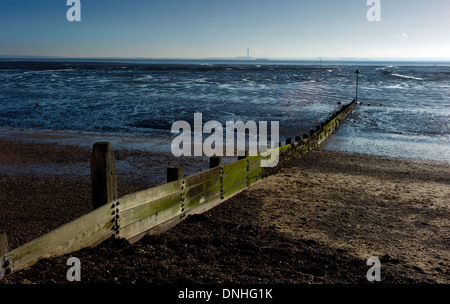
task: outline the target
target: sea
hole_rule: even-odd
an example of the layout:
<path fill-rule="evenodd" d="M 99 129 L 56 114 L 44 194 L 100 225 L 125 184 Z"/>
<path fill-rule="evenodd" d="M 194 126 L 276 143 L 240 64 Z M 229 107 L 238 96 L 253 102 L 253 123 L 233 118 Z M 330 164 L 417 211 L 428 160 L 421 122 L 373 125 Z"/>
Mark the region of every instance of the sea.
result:
<path fill-rule="evenodd" d="M 307 133 L 358 96 L 357 105 L 345 122 L 325 144 L 323 149 L 330 150 L 439 161 L 450 163 L 450 62 L 314 61 L 200 60 L 98 59 L 13 59 L 1 58 L 0 63 L 0 134 L 4 137 L 28 134 L 41 134 L 49 136 L 35 137 L 38 141 L 52 140 L 80 145 L 91 145 L 96 141 L 111 141 L 115 147 L 170 152 L 172 140 L 179 134 L 171 132 L 172 124 L 178 121 L 185 121 L 194 126 L 194 113 L 202 113 L 203 124 L 213 119 L 225 126 L 227 121 L 279 122 L 279 141 Z M 354 74 L 357 67 L 361 73 Z"/>

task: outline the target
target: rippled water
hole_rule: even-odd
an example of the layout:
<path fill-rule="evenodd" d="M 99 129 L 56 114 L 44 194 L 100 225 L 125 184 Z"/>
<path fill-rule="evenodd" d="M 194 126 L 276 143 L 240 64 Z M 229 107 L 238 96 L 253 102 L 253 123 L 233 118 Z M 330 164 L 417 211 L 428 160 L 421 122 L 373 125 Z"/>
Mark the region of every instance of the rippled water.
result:
<path fill-rule="evenodd" d="M 78 133 L 97 133 L 144 138 L 172 139 L 175 135 L 170 132 L 173 121 L 185 120 L 193 124 L 194 113 L 203 112 L 203 121 L 216 120 L 225 125 L 225 121 L 280 121 L 280 139 L 305 134 L 339 108 L 338 102 L 347 103 L 355 97 L 355 64 L 279 62 L 188 61 L 70 62 L 55 61 L 37 62 L 0 61 L 0 127 L 4 129 L 16 129 Z M 358 67 L 362 73 L 359 84 L 358 101 L 362 102 L 325 147 L 331 149 L 396 156 L 415 157 L 450 161 L 450 66 L 429 64 L 359 63 Z"/>

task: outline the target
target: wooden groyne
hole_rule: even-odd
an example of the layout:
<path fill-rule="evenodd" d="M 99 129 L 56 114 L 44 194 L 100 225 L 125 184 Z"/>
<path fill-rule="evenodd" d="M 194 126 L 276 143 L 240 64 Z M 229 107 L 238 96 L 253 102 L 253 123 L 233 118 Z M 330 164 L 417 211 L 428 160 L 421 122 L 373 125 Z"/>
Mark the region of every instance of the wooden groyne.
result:
<path fill-rule="evenodd" d="M 114 159 L 110 143 L 96 143 L 93 148 L 91 159 L 91 168 L 93 207 L 92 211 L 44 235 L 13 250 L 9 250 L 6 235 L 0 232 L 0 278 L 29 266 L 42 258 L 67 254 L 89 246 L 94 246 L 111 237 L 124 238 L 131 242 L 137 241 L 146 234 L 158 233 L 175 225 L 191 214 L 202 213 L 225 201 L 265 177 L 275 173 L 294 160 L 321 144 L 343 121 L 352 111 L 357 102 L 353 101 L 342 108 L 319 126 L 309 132 L 293 139 L 287 139 L 285 144 L 267 152 L 271 153 L 278 149 L 278 164 L 274 167 L 261 167 L 261 161 L 265 156 L 260 154 L 253 156 L 241 157 L 235 162 L 223 165 L 220 157 L 212 157 L 210 161 L 210 169 L 187 177 L 183 177 L 182 168 L 177 167 L 167 168 L 167 183 L 117 198 L 117 190 Z"/>

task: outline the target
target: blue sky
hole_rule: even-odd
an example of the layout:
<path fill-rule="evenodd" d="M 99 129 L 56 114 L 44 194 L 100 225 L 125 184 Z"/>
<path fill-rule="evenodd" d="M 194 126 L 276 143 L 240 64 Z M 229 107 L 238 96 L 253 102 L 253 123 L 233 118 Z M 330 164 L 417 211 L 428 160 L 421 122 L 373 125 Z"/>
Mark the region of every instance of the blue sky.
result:
<path fill-rule="evenodd" d="M 0 55 L 33 55 L 79 57 L 138 57 L 161 58 L 208 58 L 245 56 L 248 47 L 253 57 L 285 58 L 350 57 L 419 57 L 437 58 L 450 57 L 450 0 L 381 0 L 381 22 L 369 22 L 365 16 L 369 8 L 365 0 L 222 0 L 81 0 L 81 22 L 68 22 L 66 18 L 68 7 L 65 0 L 0 0 Z"/>

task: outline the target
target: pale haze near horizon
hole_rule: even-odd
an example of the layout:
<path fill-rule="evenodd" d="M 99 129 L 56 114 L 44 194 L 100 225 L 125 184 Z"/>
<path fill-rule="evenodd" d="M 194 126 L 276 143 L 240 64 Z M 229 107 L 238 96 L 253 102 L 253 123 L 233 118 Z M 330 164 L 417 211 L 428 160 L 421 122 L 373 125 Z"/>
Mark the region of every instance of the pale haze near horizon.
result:
<path fill-rule="evenodd" d="M 196 0 L 186 1 L 174 0 L 156 1 L 132 0 L 128 1 L 104 0 L 81 0 L 81 22 L 69 22 L 66 17 L 67 9 L 66 0 L 0 0 L 0 55 L 13 56 L 111 57 L 174 58 L 232 58 L 246 55 L 249 47 L 251 57 L 274 58 L 338 58 L 342 57 L 373 58 L 450 58 L 450 0 L 381 0 L 381 21 L 368 22 L 366 15 L 370 7 L 365 0 L 318 0 L 298 1 L 284 0 L 272 1 L 264 0 L 256 1 L 240 0 L 216 1 Z"/>

